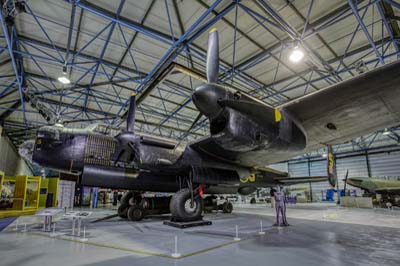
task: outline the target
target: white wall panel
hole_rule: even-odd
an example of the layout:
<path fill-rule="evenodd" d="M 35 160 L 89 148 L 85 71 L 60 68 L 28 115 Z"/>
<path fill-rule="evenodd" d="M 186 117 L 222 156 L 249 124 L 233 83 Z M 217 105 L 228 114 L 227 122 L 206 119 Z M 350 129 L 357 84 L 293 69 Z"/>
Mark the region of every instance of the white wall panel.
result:
<path fill-rule="evenodd" d="M 19 155 L 8 139 L 7 137 L 1 136 L 0 139 L 0 171 L 3 171 L 7 175 L 11 176 L 20 175 L 32 175 L 31 171 L 23 159 Z"/>
<path fill-rule="evenodd" d="M 369 158 L 371 170 L 371 175 L 374 177 L 383 177 L 387 176 L 398 177 L 400 176 L 400 152 L 391 152 L 389 153 L 385 153 L 373 154 L 369 155 Z"/>

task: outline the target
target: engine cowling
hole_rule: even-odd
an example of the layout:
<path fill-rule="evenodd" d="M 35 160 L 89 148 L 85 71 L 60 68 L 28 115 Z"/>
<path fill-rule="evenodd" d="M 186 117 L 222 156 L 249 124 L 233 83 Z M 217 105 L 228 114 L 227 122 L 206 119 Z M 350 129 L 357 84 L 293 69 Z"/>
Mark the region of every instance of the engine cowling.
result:
<path fill-rule="evenodd" d="M 243 186 L 238 189 L 238 193 L 241 195 L 249 195 L 253 193 L 257 190 L 257 187 L 251 186 Z"/>
<path fill-rule="evenodd" d="M 196 106 L 210 121 L 210 132 L 215 141 L 223 148 L 230 151 L 240 152 L 244 152 L 272 147 L 276 150 L 302 150 L 306 145 L 306 137 L 300 126 L 292 118 L 285 110 L 277 110 L 271 107 L 255 98 L 243 93 L 239 92 L 234 93 L 217 84 L 206 84 L 196 89 L 193 95 L 193 100 Z"/>

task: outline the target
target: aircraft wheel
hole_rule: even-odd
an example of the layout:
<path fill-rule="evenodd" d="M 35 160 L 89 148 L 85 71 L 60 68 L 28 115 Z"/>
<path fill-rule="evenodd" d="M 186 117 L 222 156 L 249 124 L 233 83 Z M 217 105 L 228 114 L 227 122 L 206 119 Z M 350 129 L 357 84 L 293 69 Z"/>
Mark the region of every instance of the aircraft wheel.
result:
<path fill-rule="evenodd" d="M 142 206 L 136 206 L 138 205 L 134 206 L 129 207 L 129 208 L 127 212 L 128 219 L 131 221 L 139 221 L 143 219 L 145 215 L 145 211 Z"/>
<path fill-rule="evenodd" d="M 224 202 L 222 206 L 223 213 L 232 213 L 233 209 L 233 204 L 230 202 Z"/>
<path fill-rule="evenodd" d="M 134 196 L 134 195 L 133 191 L 129 191 L 125 193 L 124 194 L 121 199 L 120 201 L 121 205 L 124 204 L 128 204 L 130 199 Z"/>
<path fill-rule="evenodd" d="M 118 208 L 117 212 L 119 217 L 123 218 L 127 218 L 127 214 L 129 205 L 125 203 L 121 203 L 119 207 Z"/>
<path fill-rule="evenodd" d="M 191 194 L 189 189 L 185 188 L 180 190 L 174 194 L 170 202 L 170 210 L 173 218 L 180 220 L 187 221 L 191 221 L 200 220 L 203 209 L 202 199 L 198 196 L 195 196 L 194 199 L 193 208 L 191 205 Z"/>

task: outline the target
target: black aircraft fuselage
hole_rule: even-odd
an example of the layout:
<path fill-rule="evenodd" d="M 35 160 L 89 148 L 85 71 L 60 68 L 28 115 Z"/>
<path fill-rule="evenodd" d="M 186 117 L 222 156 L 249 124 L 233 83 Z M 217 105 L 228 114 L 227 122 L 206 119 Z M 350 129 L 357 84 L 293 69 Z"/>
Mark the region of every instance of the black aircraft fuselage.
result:
<path fill-rule="evenodd" d="M 83 185 L 136 190 L 174 192 L 180 188 L 184 179 L 190 175 L 194 183 L 204 185 L 205 189 L 214 193 L 237 193 L 248 194 L 258 186 L 271 186 L 275 184 L 266 179 L 248 181 L 250 176 L 255 173 L 254 166 L 262 166 L 272 163 L 269 159 L 263 160 L 264 156 L 275 152 L 298 153 L 306 147 L 306 137 L 301 128 L 287 113 L 272 108 L 254 98 L 238 92 L 234 93 L 216 84 L 207 84 L 196 89 L 193 95 L 193 100 L 199 111 L 209 118 L 211 137 L 185 145 L 167 139 L 141 134 L 134 134 L 126 130 L 113 136 L 104 125 L 103 131 L 94 129 L 72 129 L 57 125 L 44 127 L 38 130 L 33 152 L 33 161 L 41 166 L 82 176 L 80 181 Z"/>

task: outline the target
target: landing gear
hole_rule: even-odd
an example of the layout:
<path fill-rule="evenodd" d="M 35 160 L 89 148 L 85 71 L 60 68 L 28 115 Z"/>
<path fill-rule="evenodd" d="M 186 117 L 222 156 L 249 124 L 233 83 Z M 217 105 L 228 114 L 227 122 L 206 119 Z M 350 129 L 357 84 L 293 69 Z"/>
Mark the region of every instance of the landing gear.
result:
<path fill-rule="evenodd" d="M 232 213 L 233 209 L 233 204 L 230 202 L 227 201 L 223 203 L 222 207 L 223 213 Z"/>
<path fill-rule="evenodd" d="M 133 191 L 128 191 L 122 196 L 120 201 L 120 205 L 118 208 L 117 212 L 119 217 L 123 218 L 127 218 L 127 213 L 129 206 L 129 199 L 133 197 Z"/>
<path fill-rule="evenodd" d="M 169 205 L 171 200 L 171 196 L 163 197 L 143 197 L 141 193 L 137 192 L 130 191 L 125 193 L 121 199 L 121 203 L 118 209 L 118 213 L 119 217 L 133 221 L 138 221 L 142 220 L 145 216 L 150 215 L 156 215 L 169 213 Z"/>
<path fill-rule="evenodd" d="M 233 204 L 226 199 L 214 195 L 210 195 L 210 196 L 205 197 L 203 201 L 203 206 L 204 212 L 206 212 L 210 213 L 214 211 L 221 211 L 224 213 L 232 213 L 233 209 Z"/>
<path fill-rule="evenodd" d="M 200 220 L 203 211 L 203 207 L 202 200 L 199 194 L 192 191 L 188 188 L 184 188 L 175 193 L 172 198 L 170 204 L 170 210 L 172 215 L 172 219 L 178 221 L 193 221 Z"/>
<path fill-rule="evenodd" d="M 145 211 L 143 207 L 139 205 L 135 205 L 130 207 L 129 208 L 127 211 L 127 216 L 130 221 L 139 221 L 143 219 L 145 215 Z"/>
<path fill-rule="evenodd" d="M 118 208 L 117 212 L 119 217 L 124 218 L 128 218 L 128 211 L 130 207 L 135 205 L 139 203 L 142 199 L 141 195 L 140 194 L 136 194 L 132 191 L 127 191 L 122 197 L 120 201 L 121 204 L 120 205 Z"/>
<path fill-rule="evenodd" d="M 117 212 L 119 217 L 123 218 L 127 218 L 127 213 L 129 206 L 128 204 L 121 203 L 121 204 L 118 208 Z"/>

